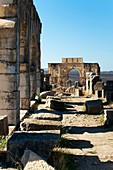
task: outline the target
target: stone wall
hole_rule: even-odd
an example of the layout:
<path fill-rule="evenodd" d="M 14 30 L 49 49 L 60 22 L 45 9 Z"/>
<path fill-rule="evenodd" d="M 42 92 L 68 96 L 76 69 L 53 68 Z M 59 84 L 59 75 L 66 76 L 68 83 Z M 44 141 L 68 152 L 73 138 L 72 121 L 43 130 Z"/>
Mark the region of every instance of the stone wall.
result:
<path fill-rule="evenodd" d="M 24 109 L 28 110 L 30 105 L 30 100 L 40 89 L 40 41 L 41 27 L 41 23 L 39 17 L 33 4 L 33 0 L 1 0 L 0 3 L 0 77 L 1 81 L 0 86 L 0 115 L 8 115 L 8 123 L 15 125 L 19 122 L 20 113 L 20 109 Z"/>
<path fill-rule="evenodd" d="M 50 80 L 50 84 L 54 84 L 64 86 L 66 86 L 66 83 L 68 79 L 68 73 L 73 69 L 77 70 L 79 72 L 80 78 L 80 83 L 83 85 L 85 85 L 86 81 L 86 73 L 89 72 L 93 72 L 97 74 L 95 75 L 99 75 L 100 73 L 100 68 L 98 63 L 85 63 L 83 62 L 83 58 L 62 58 L 62 63 L 48 63 L 48 73 L 51 75 Z"/>

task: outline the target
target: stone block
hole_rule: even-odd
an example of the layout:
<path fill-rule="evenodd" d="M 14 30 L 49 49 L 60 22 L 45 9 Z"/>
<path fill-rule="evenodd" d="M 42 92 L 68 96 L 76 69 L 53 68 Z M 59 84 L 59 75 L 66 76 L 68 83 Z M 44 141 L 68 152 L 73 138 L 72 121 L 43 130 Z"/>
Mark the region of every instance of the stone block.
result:
<path fill-rule="evenodd" d="M 6 49 L 7 46 L 7 49 L 16 49 L 17 48 L 17 44 L 16 35 L 15 38 L 1 38 L 0 41 L 0 49 Z"/>
<path fill-rule="evenodd" d="M 16 30 L 17 32 L 16 28 L 0 28 L 0 38 L 2 39 L 6 39 L 7 40 L 9 38 L 15 38 L 16 36 Z"/>
<path fill-rule="evenodd" d="M 11 63 L 3 61 L 1 61 L 0 64 L 0 75 L 1 73 L 8 74 L 13 74 L 17 73 L 17 64 L 15 63 Z"/>
<path fill-rule="evenodd" d="M 102 100 L 89 100 L 88 102 L 87 100 L 85 104 L 86 108 L 86 112 L 89 114 L 99 114 L 103 112 L 103 105 Z"/>
<path fill-rule="evenodd" d="M 43 120 L 47 120 L 60 121 L 62 120 L 62 115 L 60 114 L 56 114 L 48 111 L 46 110 L 45 112 L 45 109 L 41 109 L 43 110 L 40 110 L 36 113 L 31 116 L 33 119 Z"/>
<path fill-rule="evenodd" d="M 55 96 L 53 95 L 57 92 L 55 91 L 45 91 L 40 93 L 40 97 L 44 99 L 45 98 L 48 96 Z"/>
<path fill-rule="evenodd" d="M 35 153 L 30 150 L 26 149 L 24 152 L 24 156 L 23 154 L 21 161 L 23 165 L 24 169 L 25 170 L 29 170 L 27 169 L 32 170 L 39 170 L 43 169 L 48 170 L 56 170 L 48 164 L 44 159 L 41 159 L 43 158 L 39 156 Z"/>
<path fill-rule="evenodd" d="M 29 86 L 28 85 L 26 86 L 20 86 L 20 98 L 22 99 L 25 98 L 23 99 L 28 98 L 30 97 Z"/>
<path fill-rule="evenodd" d="M 28 72 L 28 64 L 24 63 L 21 63 L 20 66 L 20 73 L 27 72 Z"/>
<path fill-rule="evenodd" d="M 5 75 L 1 74 L 0 77 L 0 81 L 3 83 L 0 83 L 0 91 L 10 92 L 15 91 L 17 91 L 19 86 L 19 75 L 18 74 L 14 74 L 8 75 L 10 74 L 3 74 Z"/>
<path fill-rule="evenodd" d="M 105 126 L 109 126 L 107 127 L 113 126 L 113 109 L 108 109 L 106 110 L 105 111 Z"/>
<path fill-rule="evenodd" d="M 13 4 L 13 1 L 15 0 L 0 0 L 0 5 L 9 5 Z"/>
<path fill-rule="evenodd" d="M 0 32 L 3 29 L 3 32 L 5 30 L 7 36 L 7 31 L 8 31 L 8 29 L 9 29 L 9 31 L 12 31 L 10 29 L 14 29 L 16 25 L 16 19 L 13 18 L 7 18 L 7 19 L 0 19 Z M 12 33 L 13 35 L 14 33 Z M 7 29 L 7 28 L 9 28 Z M 8 34 L 10 34 L 8 33 Z M 7 29 L 7 30 L 6 29 Z M 10 36 L 10 35 L 9 36 Z"/>
<path fill-rule="evenodd" d="M 5 50 L 0 50 L 0 59 L 1 61 L 12 62 L 17 62 L 16 50 L 9 50 L 11 49 L 7 50 L 9 49 L 3 49 Z"/>
<path fill-rule="evenodd" d="M 30 107 L 30 98 L 20 98 L 20 108 L 23 109 L 28 110 Z M 21 97 L 21 96 L 20 95 L 20 97 Z"/>
<path fill-rule="evenodd" d="M 8 117 L 6 116 L 0 116 L 0 135 L 7 136 L 9 132 L 8 123 Z"/>
<path fill-rule="evenodd" d="M 58 134 L 53 133 L 49 132 L 43 132 L 39 131 L 41 132 L 15 132 L 8 141 L 7 146 L 7 152 L 8 150 L 7 158 L 7 162 L 10 164 L 14 164 L 14 162 L 12 162 L 12 160 L 10 156 L 10 152 L 12 156 L 13 154 L 13 159 L 17 162 L 19 159 L 20 161 L 23 154 L 24 154 L 24 150 L 29 149 L 31 150 L 40 156 L 45 160 L 47 160 L 51 152 L 54 147 L 58 142 L 60 138 L 60 135 Z"/>
<path fill-rule="evenodd" d="M 50 108 L 51 106 L 51 100 L 62 100 L 60 98 L 52 96 L 48 96 L 47 95 L 46 100 L 45 106 Z"/>
<path fill-rule="evenodd" d="M 1 110 L 0 108 L 0 115 L 3 116 L 7 115 L 8 117 L 8 124 L 11 125 L 17 125 L 19 123 L 20 119 L 20 108 L 18 108 L 14 110 Z"/>
<path fill-rule="evenodd" d="M 66 109 L 66 107 L 65 102 L 53 99 L 50 99 L 50 108 L 54 110 L 63 111 L 67 110 Z"/>
<path fill-rule="evenodd" d="M 19 98 L 20 98 L 20 91 L 10 92 L 6 92 L 0 91 L 0 100 L 9 100 L 14 99 L 15 100 Z"/>
<path fill-rule="evenodd" d="M 8 17 L 12 18 L 10 17 L 16 17 L 17 15 L 17 6 L 12 5 L 14 6 L 9 5 L 11 6 L 0 6 L 0 18 L 10 18 Z"/>
<path fill-rule="evenodd" d="M 14 110 L 18 107 L 19 107 L 20 103 L 20 98 L 14 99 L 12 99 L 8 97 L 8 98 L 0 100 L 0 109 L 3 110 L 9 109 Z"/>
<path fill-rule="evenodd" d="M 46 130 L 54 130 L 52 129 L 56 130 L 60 130 L 61 126 L 61 122 L 57 121 L 49 120 L 45 120 L 31 119 L 25 119 L 22 123 L 21 121 L 21 126 L 20 124 L 21 130 L 26 131 L 31 131 Z"/>
<path fill-rule="evenodd" d="M 28 86 L 28 82 L 30 81 L 29 78 L 30 80 L 29 75 L 29 73 L 20 73 L 20 86 Z"/>

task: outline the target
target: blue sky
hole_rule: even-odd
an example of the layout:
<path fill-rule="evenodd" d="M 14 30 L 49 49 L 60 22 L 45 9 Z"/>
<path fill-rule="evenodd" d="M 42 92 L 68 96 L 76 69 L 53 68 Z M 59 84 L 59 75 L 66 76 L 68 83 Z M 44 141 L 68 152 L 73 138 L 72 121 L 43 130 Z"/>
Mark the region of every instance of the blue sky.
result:
<path fill-rule="evenodd" d="M 62 57 L 83 57 L 84 63 L 89 62 L 93 63 L 98 62 L 101 68 L 101 71 L 106 71 L 113 70 L 113 0 L 34 0 L 35 5 L 42 23 L 41 46 L 41 68 L 47 68 L 49 63 L 62 63 Z"/>

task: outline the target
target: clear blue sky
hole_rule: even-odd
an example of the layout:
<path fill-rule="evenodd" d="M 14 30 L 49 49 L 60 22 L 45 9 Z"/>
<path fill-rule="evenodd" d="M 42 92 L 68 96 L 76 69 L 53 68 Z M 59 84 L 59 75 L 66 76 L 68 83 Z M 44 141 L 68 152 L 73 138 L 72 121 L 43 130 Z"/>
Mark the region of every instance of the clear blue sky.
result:
<path fill-rule="evenodd" d="M 106 71 L 113 70 L 113 0 L 34 0 L 35 5 L 42 23 L 41 47 L 42 54 L 41 55 L 41 68 L 47 68 L 49 63 L 58 63 L 62 62 L 62 57 L 83 57 L 84 62 L 90 62 L 88 63 L 98 62 L 100 66 L 102 71 Z"/>

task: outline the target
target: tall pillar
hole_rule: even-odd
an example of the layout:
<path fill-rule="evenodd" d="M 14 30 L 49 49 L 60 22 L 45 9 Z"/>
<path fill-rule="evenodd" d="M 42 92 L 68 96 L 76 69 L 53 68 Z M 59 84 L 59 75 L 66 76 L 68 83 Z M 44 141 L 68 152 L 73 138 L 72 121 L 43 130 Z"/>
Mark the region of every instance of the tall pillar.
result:
<path fill-rule="evenodd" d="M 19 95 L 20 97 L 19 90 L 19 49 L 18 51 L 19 45 L 18 47 L 19 41 L 19 30 L 18 32 L 19 26 L 16 18 L 18 13 L 17 12 L 17 6 L 12 3 L 14 2 L 5 0 L 0 2 L 0 5 L 4 5 L 5 6 L 0 6 L 0 115 L 7 115 L 8 117 L 8 124 L 12 125 L 16 125 L 19 122 L 20 118 L 20 112 L 19 114 L 20 108 L 20 106 Z M 10 2 L 10 6 L 9 4 Z"/>

